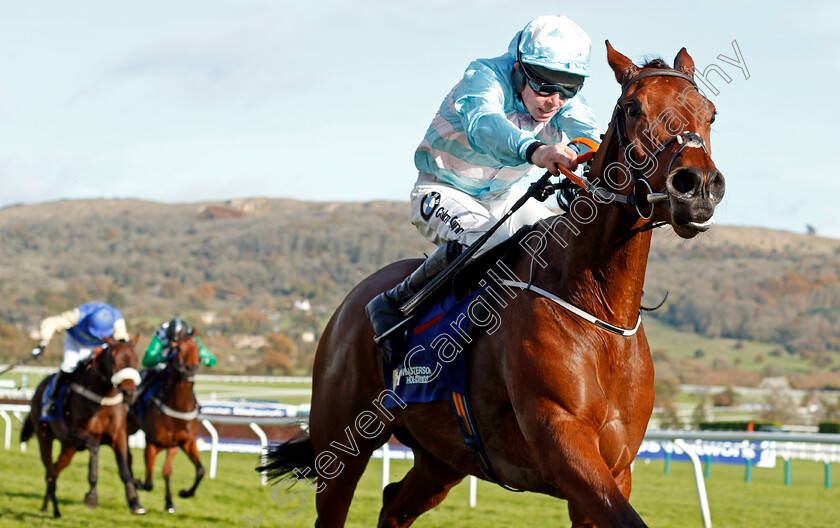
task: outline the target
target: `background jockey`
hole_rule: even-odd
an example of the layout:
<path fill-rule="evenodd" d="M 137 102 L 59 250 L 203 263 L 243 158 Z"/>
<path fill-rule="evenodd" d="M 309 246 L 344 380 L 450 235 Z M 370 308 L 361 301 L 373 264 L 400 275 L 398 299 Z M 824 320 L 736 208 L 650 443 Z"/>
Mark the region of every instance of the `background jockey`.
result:
<path fill-rule="evenodd" d="M 67 330 L 63 342 L 63 360 L 48 405 L 44 405 L 44 411 L 49 412 L 61 387 L 66 384 L 79 362 L 89 357 L 93 350 L 104 344 L 103 338 L 108 337 L 118 340 L 129 340 L 125 320 L 120 311 L 106 303 L 86 303 L 66 312 L 44 319 L 39 326 L 40 345 L 31 351 L 34 357 L 40 357 L 56 332 Z"/>
<path fill-rule="evenodd" d="M 150 369 L 141 373 L 146 387 L 155 380 L 146 381 L 150 375 L 156 378 L 159 371 L 165 367 L 166 358 L 172 350 L 171 345 L 192 331 L 190 327 L 180 317 L 176 317 L 171 320 L 160 325 L 155 332 L 142 360 L 142 365 Z M 216 358 L 202 343 L 196 335 L 195 339 L 200 348 L 199 354 L 200 362 L 204 365 L 210 367 L 216 365 Z"/>
<path fill-rule="evenodd" d="M 599 142 L 602 130 L 595 121 L 594 113 L 578 94 L 588 74 L 591 40 L 582 29 L 565 16 L 542 16 L 531 21 L 511 39 L 508 52 L 496 58 L 475 60 L 468 66 L 462 79 L 445 98 L 415 153 L 415 162 L 419 175 L 410 197 L 412 222 L 425 237 L 439 246 L 422 265 L 400 284 L 374 298 L 365 308 L 377 337 L 402 320 L 399 308 L 458 256 L 464 246 L 470 245 L 488 231 L 525 192 L 513 184 L 522 178 L 543 168 L 559 176 L 558 164 L 574 171 L 577 153 L 566 145 L 569 139 L 582 136 Z M 556 214 L 539 202 L 531 200 L 509 218 L 479 251 L 477 255 L 501 243 L 522 227 Z M 393 366 L 400 361 L 395 354 L 401 347 L 394 332 L 380 342 L 386 361 Z"/>

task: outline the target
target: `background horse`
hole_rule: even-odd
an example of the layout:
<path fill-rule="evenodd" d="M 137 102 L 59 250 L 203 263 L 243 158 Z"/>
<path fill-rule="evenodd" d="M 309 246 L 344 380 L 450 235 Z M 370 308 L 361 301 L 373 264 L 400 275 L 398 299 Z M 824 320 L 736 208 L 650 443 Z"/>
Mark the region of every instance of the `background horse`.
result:
<path fill-rule="evenodd" d="M 653 222 L 666 222 L 684 239 L 707 230 L 724 190 L 724 181 L 707 152 L 714 108 L 695 88 L 692 57 L 682 48 L 671 70 L 659 59 L 639 67 L 607 44 L 608 61 L 623 89 L 607 132 L 592 163 L 588 187 L 572 204 L 569 213 L 539 222 L 504 262 L 520 281 L 492 285 L 500 315 L 492 329 L 475 334 L 467 350 L 468 396 L 490 468 L 502 485 L 567 499 L 573 527 L 645 527 L 628 500 L 631 488 L 630 466 L 643 439 L 654 401 L 654 373 L 648 345 L 639 316 Z M 377 272 L 353 289 L 328 323 L 315 356 L 309 439 L 295 440 L 272 448 L 266 465 L 275 477 L 294 471 L 296 475 L 318 475 L 317 526 L 328 528 L 343 526 L 354 491 L 372 452 L 394 435 L 414 451 L 414 465 L 402 481 L 386 486 L 378 526 L 404 527 L 444 499 L 450 489 L 468 474 L 486 478 L 465 445 L 449 402 L 409 403 L 386 409 L 381 355 L 373 345 L 373 332 L 365 316 L 365 305 L 377 294 L 395 285 L 419 265 L 419 260 L 397 262 Z M 562 306 L 562 300 L 588 315 L 589 320 Z"/>
<path fill-rule="evenodd" d="M 154 487 L 152 476 L 156 454 L 166 448 L 166 456 L 163 469 L 163 474 L 166 486 L 165 509 L 172 514 L 175 510 L 170 489 L 170 481 L 174 457 L 179 447 L 185 452 L 195 466 L 196 474 L 194 483 L 189 490 L 180 490 L 179 497 L 186 498 L 193 496 L 205 472 L 200 460 L 200 453 L 196 442 L 198 406 L 193 391 L 194 379 L 199 367 L 199 346 L 194 337 L 194 332 L 171 344 L 172 351 L 167 357 L 166 368 L 163 373 L 162 389 L 152 397 L 151 403 L 144 408 L 132 407 L 129 419 L 129 435 L 142 428 L 146 438 L 145 458 L 146 468 L 145 482 L 137 479 L 136 484 L 139 489 L 150 490 Z"/>
<path fill-rule="evenodd" d="M 139 377 L 136 367 L 137 359 L 134 349 L 138 336 L 129 342 L 105 338 L 105 344 L 79 365 L 68 386 L 69 394 L 60 420 L 45 422 L 39 421 L 43 392 L 55 374 L 48 377 L 40 383 L 32 399 L 31 412 L 25 421 L 20 440 L 25 443 L 34 433 L 38 436 L 42 461 L 46 469 L 46 480 L 47 486 L 42 511 L 47 511 L 48 503 L 52 501 L 54 517 L 60 517 L 56 496 L 56 481 L 59 474 L 70 462 L 75 452 L 88 449 L 90 453 L 88 480 L 91 488 L 85 497 L 85 504 L 94 508 L 98 502 L 96 487 L 98 468 L 98 451 L 101 444 L 110 444 L 115 453 L 120 476 L 124 483 L 127 500 L 132 513 L 141 515 L 146 511 L 139 503 L 129 462 L 129 453 L 126 426 L 127 406 L 133 401 Z M 56 462 L 52 462 L 52 447 L 54 438 L 61 442 L 61 452 Z"/>

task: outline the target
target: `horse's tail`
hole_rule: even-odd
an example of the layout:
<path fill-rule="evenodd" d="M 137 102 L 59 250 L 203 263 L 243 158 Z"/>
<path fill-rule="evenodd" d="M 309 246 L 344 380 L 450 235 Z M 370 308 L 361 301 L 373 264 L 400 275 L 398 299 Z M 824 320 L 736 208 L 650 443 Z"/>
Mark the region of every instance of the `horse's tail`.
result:
<path fill-rule="evenodd" d="M 32 436 L 35 430 L 34 419 L 30 413 L 27 417 L 23 424 L 23 427 L 21 432 L 20 441 L 23 443 L 28 441 Z"/>
<path fill-rule="evenodd" d="M 306 435 L 300 434 L 286 442 L 269 448 L 261 466 L 256 469 L 261 472 L 265 471 L 270 480 L 276 479 L 293 472 L 297 473 L 295 477 L 315 476 L 315 452 L 311 439 Z"/>

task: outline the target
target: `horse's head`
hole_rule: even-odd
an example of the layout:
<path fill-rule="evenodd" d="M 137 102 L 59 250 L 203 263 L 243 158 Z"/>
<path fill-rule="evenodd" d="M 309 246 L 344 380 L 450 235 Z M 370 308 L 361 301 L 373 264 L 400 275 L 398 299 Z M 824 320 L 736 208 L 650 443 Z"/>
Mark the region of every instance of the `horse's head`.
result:
<path fill-rule="evenodd" d="M 106 345 L 96 360 L 103 363 L 103 367 L 110 376 L 110 383 L 121 392 L 129 405 L 134 402 L 137 386 L 140 382 L 140 375 L 136 369 L 137 363 L 137 357 L 134 348 L 140 336 L 135 336 L 131 341 L 118 341 L 108 337 L 104 338 Z"/>
<path fill-rule="evenodd" d="M 177 341 L 171 343 L 172 351 L 167 359 L 167 369 L 178 374 L 180 378 L 192 383 L 199 368 L 199 354 L 200 348 L 195 338 L 194 330 L 191 330 Z"/>
<path fill-rule="evenodd" d="M 725 180 L 710 157 L 710 127 L 715 115 L 714 105 L 699 92 L 693 77 L 694 63 L 684 47 L 676 56 L 674 69 L 669 68 L 661 59 L 653 60 L 641 67 L 635 65 L 630 59 L 613 49 L 607 40 L 608 61 L 623 89 L 612 122 L 614 139 L 618 140 L 622 161 L 630 176 L 630 181 L 612 183 L 620 188 L 633 185 L 640 214 L 646 217 L 649 213 L 653 220 L 668 222 L 682 238 L 691 238 L 712 226 L 714 209 L 724 196 Z M 665 207 L 655 207 L 656 202 L 662 202 Z"/>

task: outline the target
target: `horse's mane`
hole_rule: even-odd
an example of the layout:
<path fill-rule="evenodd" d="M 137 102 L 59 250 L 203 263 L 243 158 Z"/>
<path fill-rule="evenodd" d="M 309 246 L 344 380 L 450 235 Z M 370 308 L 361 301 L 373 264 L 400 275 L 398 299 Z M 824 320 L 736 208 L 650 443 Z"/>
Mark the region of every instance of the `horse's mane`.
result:
<path fill-rule="evenodd" d="M 660 57 L 647 57 L 646 55 L 644 65 L 640 67 L 643 68 L 669 69 L 672 69 L 665 60 Z"/>

